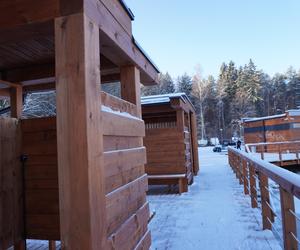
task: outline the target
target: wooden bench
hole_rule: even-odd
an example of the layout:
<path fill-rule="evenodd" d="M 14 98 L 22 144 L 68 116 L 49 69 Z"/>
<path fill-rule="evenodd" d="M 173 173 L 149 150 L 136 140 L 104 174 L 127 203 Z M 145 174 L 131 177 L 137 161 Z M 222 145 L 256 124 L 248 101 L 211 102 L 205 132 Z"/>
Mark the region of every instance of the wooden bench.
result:
<path fill-rule="evenodd" d="M 148 179 L 149 185 L 165 185 L 178 184 L 179 188 L 179 194 L 183 193 L 188 191 L 188 182 L 186 174 L 168 174 L 164 175 L 148 175 Z"/>

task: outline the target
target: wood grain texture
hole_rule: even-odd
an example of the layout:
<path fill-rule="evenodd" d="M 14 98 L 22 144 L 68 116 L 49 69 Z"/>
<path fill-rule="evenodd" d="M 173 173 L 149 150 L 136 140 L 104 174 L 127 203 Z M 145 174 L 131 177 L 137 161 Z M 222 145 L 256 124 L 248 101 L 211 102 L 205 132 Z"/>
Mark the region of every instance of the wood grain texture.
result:
<path fill-rule="evenodd" d="M 16 119 L 6 118 L 0 118 L 0 129 L 1 133 L 0 138 L 0 149 L 1 153 L 0 162 L 0 249 L 6 249 L 20 242 L 23 237 L 23 207 L 22 184 L 22 168 L 19 160 L 20 154 L 20 125 Z"/>
<path fill-rule="evenodd" d="M 103 155 L 103 134 L 100 111 L 101 101 L 99 97 L 100 81 L 100 70 L 99 31 L 98 26 L 82 14 L 55 19 L 56 58 L 57 122 L 59 184 L 61 232 L 62 249 L 103 249 L 106 244 L 106 229 L 105 189 Z"/>

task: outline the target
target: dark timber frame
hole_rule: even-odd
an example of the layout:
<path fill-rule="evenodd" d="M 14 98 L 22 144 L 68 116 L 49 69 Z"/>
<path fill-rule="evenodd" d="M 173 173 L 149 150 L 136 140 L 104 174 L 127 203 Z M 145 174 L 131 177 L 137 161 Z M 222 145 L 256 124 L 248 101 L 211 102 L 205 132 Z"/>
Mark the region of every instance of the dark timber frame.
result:
<path fill-rule="evenodd" d="M 131 24 L 132 17 L 120 0 L 20 0 L 20 1 L 0 1 L 0 95 L 11 100 L 11 116 L 20 119 L 22 111 L 22 95 L 29 92 L 49 90 L 56 90 L 57 100 L 57 116 L 54 122 L 54 132 L 58 141 L 54 145 L 57 157 L 59 200 L 60 238 L 63 249 L 109 249 L 121 247 L 125 249 L 148 249 L 152 241 L 147 226 L 149 210 L 145 197 L 148 182 L 144 174 L 145 150 L 142 144 L 142 138 L 145 133 L 140 111 L 140 83 L 147 85 L 157 83 L 158 70 L 133 40 Z M 17 249 L 24 249 L 28 223 L 23 227 L 15 224 L 14 236 L 2 235 L 3 223 L 0 223 L 0 250 L 13 246 Z M 122 100 L 100 92 L 101 83 L 120 81 L 122 90 Z M 53 123 L 52 119 L 45 121 L 28 121 L 32 129 L 41 130 L 37 125 L 46 123 L 45 127 Z M 22 191 L 19 187 L 16 193 L 17 201 L 11 202 L 21 204 L 20 197 Z M 129 113 L 126 117 L 118 115 L 119 111 Z M 23 131 L 27 124 L 17 127 Z M 125 172 L 118 170 L 120 166 L 126 168 Z M 109 108 L 101 111 L 101 105 Z M 107 168 L 115 172 L 107 173 Z M 6 167 L 1 163 L 0 170 Z M 16 217 L 20 213 L 15 209 Z M 53 248 L 53 241 L 48 247 Z M 59 240 L 55 237 L 48 240 Z M 0 217 L 5 218 L 5 212 Z"/>

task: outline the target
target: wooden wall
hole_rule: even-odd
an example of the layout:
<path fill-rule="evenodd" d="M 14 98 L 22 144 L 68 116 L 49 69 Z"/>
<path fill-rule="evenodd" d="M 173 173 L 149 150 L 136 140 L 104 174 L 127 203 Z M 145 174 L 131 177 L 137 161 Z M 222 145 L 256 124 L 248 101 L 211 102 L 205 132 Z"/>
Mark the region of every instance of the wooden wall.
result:
<path fill-rule="evenodd" d="M 104 133 L 103 143 L 104 149 L 106 208 L 107 249 L 146 249 L 150 248 L 151 240 L 150 231 L 148 230 L 149 206 L 146 200 L 146 192 L 148 185 L 144 169 L 144 165 L 146 161 L 146 151 L 142 144 L 142 138 L 145 134 L 144 122 L 136 117 L 137 111 L 136 106 L 115 97 L 102 93 L 102 102 L 106 105 L 102 110 L 102 118 Z M 22 121 L 23 141 L 23 152 L 29 156 L 26 166 L 26 229 L 28 238 L 55 240 L 59 240 L 59 209 L 57 161 L 56 132 L 55 118 L 41 118 Z"/>
<path fill-rule="evenodd" d="M 168 110 L 168 108 L 159 106 L 155 107 L 143 107 L 143 116 L 146 126 L 146 136 L 144 139 L 144 144 L 147 150 L 147 156 L 146 173 L 150 175 L 186 174 L 187 181 L 191 184 L 193 177 L 193 149 L 192 151 L 193 144 L 191 140 L 190 125 L 189 116 L 185 117 L 182 110 L 178 111 L 181 115 L 178 116 L 175 110 L 171 112 L 160 113 L 159 110 Z M 155 112 L 148 112 L 151 108 L 158 110 Z M 181 122 L 177 120 L 181 118 Z"/>
<path fill-rule="evenodd" d="M 251 122 L 251 121 L 244 123 L 244 129 L 245 131 L 244 136 L 246 144 L 252 143 L 271 142 L 279 142 L 300 140 L 300 117 L 297 116 L 293 117 L 286 116 L 284 117 L 277 117 L 275 118 L 256 121 Z M 272 146 L 264 146 L 263 149 L 264 151 L 273 152 L 271 151 L 277 152 L 279 147 L 271 145 Z M 258 147 L 258 151 L 262 150 L 262 146 L 260 150 Z"/>
<path fill-rule="evenodd" d="M 0 159 L 0 250 L 6 249 L 13 245 L 22 239 L 23 230 L 22 211 L 23 204 L 22 195 L 22 168 L 20 160 L 20 127 L 18 122 L 16 119 L 8 118 L 0 118 L 0 150 L 1 154 Z"/>
<path fill-rule="evenodd" d="M 53 118 L 31 119 L 21 120 L 22 136 L 22 153 L 28 156 L 25 166 L 25 198 L 26 208 L 25 212 L 26 232 L 26 237 L 33 239 L 56 240 L 60 240 L 59 219 L 59 206 L 58 183 L 57 151 L 56 138 L 56 120 L 54 116 Z"/>

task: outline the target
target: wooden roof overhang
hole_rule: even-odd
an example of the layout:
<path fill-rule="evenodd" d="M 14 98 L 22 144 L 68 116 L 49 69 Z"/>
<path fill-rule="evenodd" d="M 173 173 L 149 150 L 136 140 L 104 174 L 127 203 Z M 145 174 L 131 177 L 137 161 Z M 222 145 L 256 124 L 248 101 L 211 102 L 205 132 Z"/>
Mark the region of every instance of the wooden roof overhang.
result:
<path fill-rule="evenodd" d="M 143 114 L 158 113 L 156 112 L 163 113 L 167 113 L 171 112 L 175 110 L 183 110 L 187 113 L 195 113 L 195 109 L 188 97 L 184 94 L 176 96 L 170 96 L 168 101 L 159 102 L 152 101 L 154 102 L 144 103 L 142 101 L 142 106 Z"/>
<path fill-rule="evenodd" d="M 5 82 L 0 82 L 0 95 L 4 96 L 9 92 L 6 90 L 16 83 L 24 87 L 24 91 L 36 91 L 44 89 L 55 89 L 55 47 L 54 22 L 55 18 L 80 13 L 84 13 L 99 26 L 100 34 L 101 83 L 120 81 L 120 67 L 127 65 L 134 65 L 140 70 L 141 76 L 141 82 L 145 85 L 157 84 L 159 70 L 156 67 L 134 40 L 132 33 L 132 24 L 133 16 L 122 0 L 17 0 L 19 1 L 8 0 L 0 1 L 0 79 L 7 81 Z"/>

